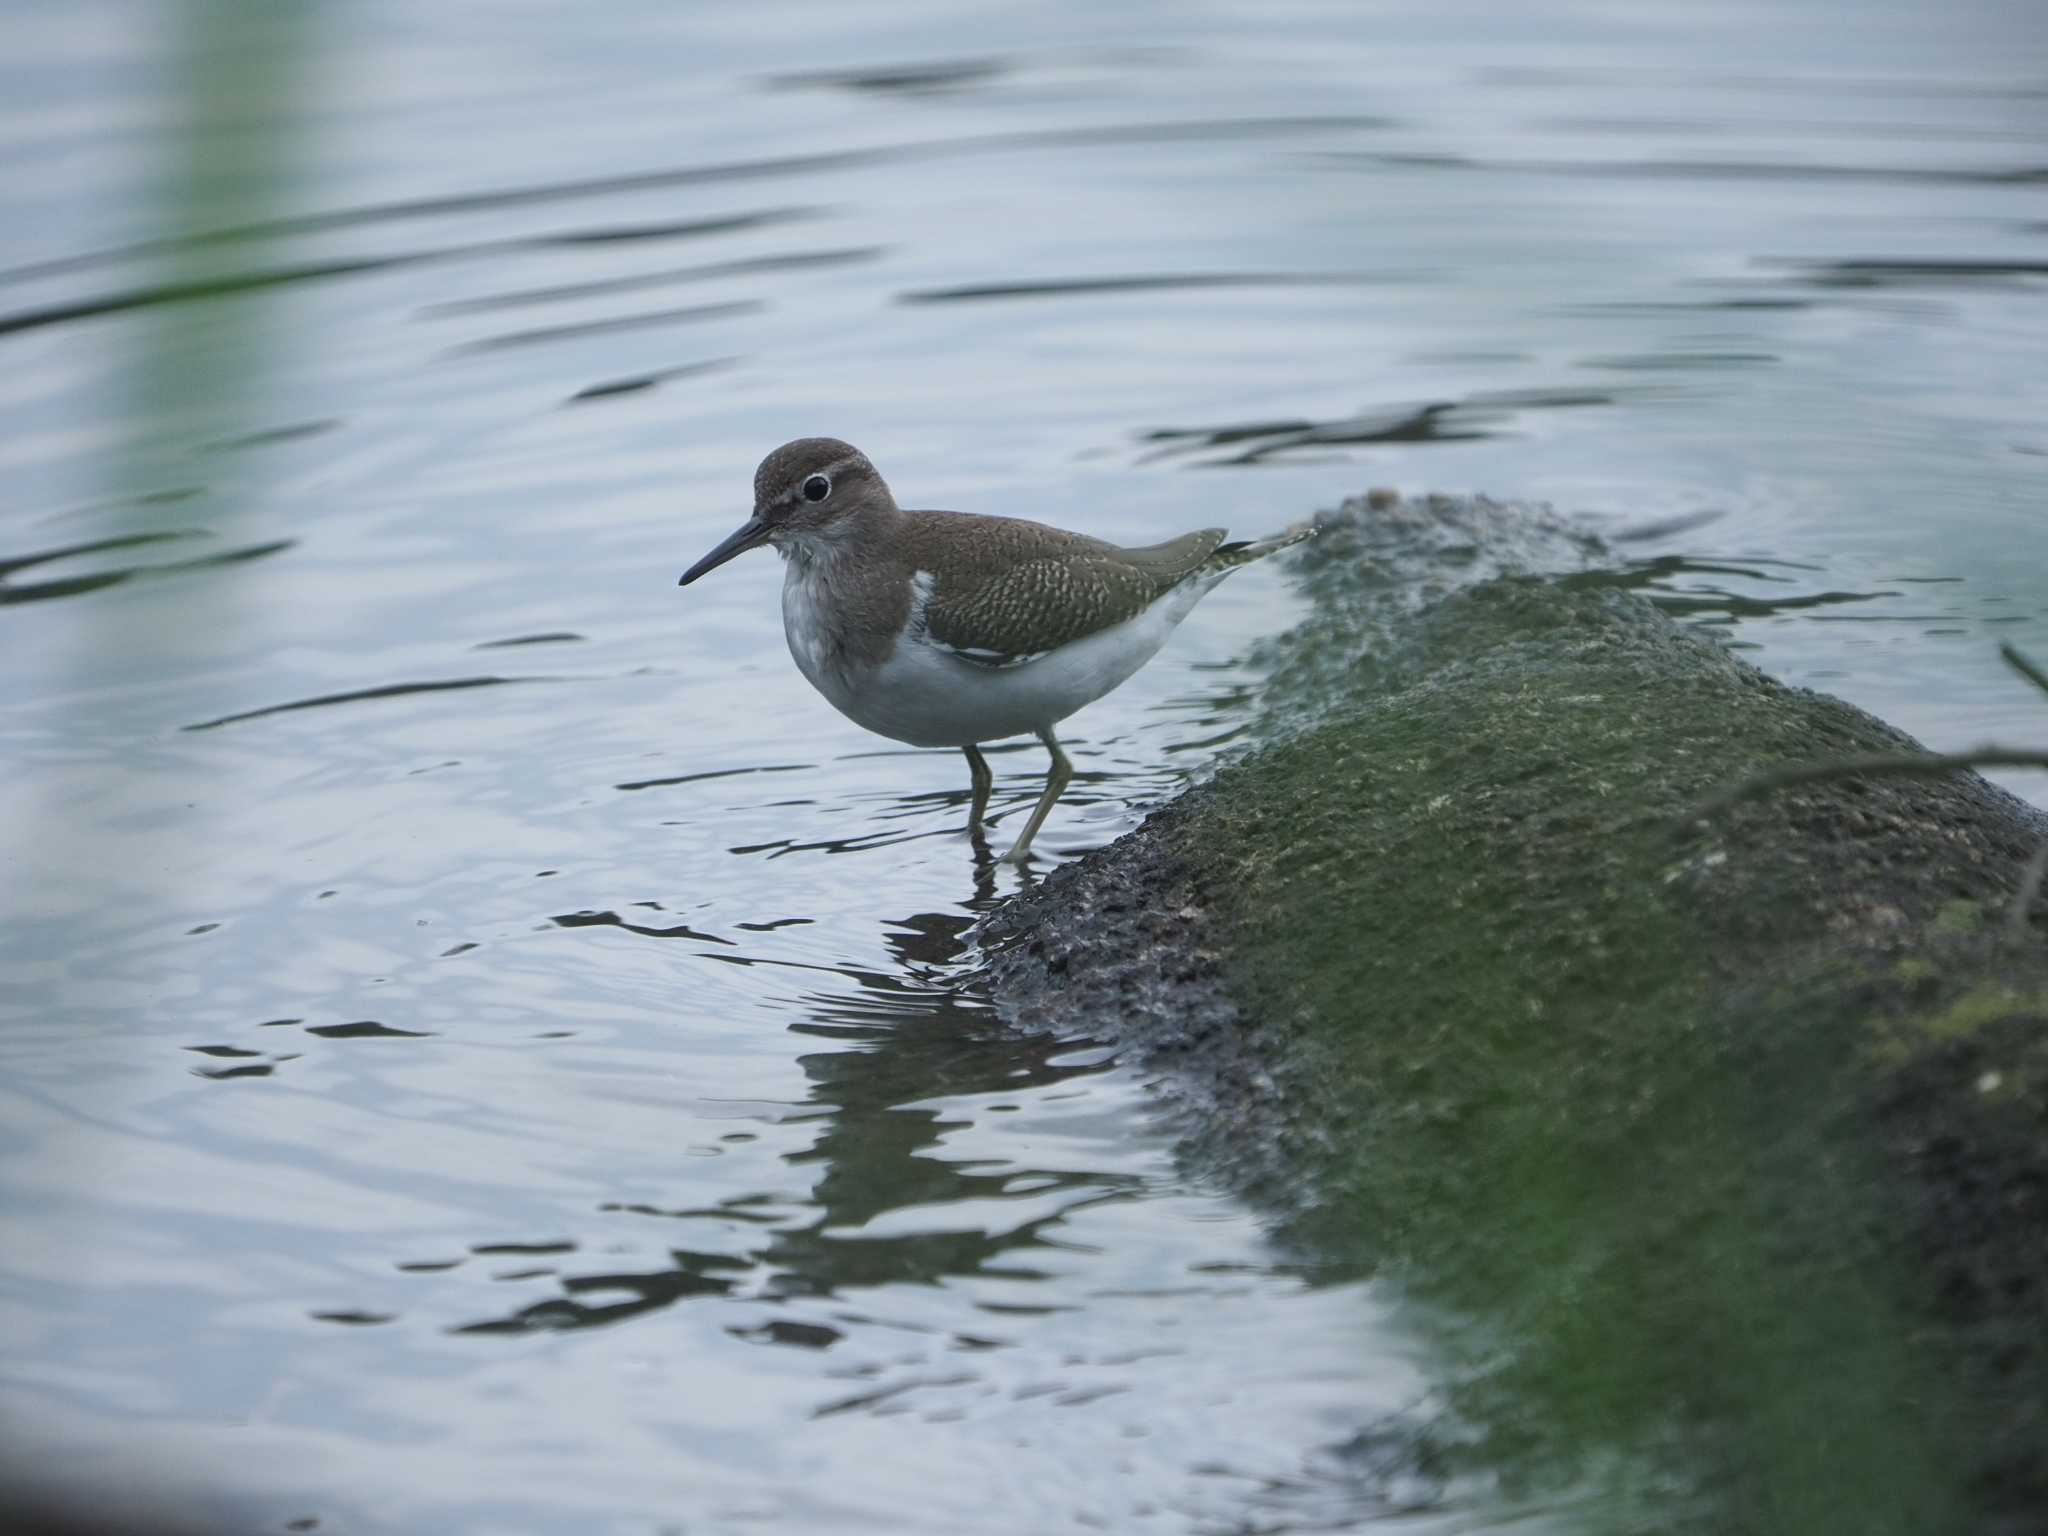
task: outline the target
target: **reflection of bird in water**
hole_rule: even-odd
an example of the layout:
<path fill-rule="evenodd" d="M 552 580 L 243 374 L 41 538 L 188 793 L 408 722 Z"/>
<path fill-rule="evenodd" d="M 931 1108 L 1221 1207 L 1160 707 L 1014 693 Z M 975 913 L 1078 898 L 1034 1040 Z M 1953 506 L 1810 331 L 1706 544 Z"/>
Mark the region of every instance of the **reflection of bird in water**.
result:
<path fill-rule="evenodd" d="M 932 1154 L 957 1117 L 928 1105 L 928 1100 L 985 1095 L 996 1101 L 1109 1070 L 1111 1063 L 1077 1051 L 1082 1042 L 1048 1033 L 1023 1034 L 1006 1026 L 961 972 L 971 912 L 920 914 L 888 925 L 885 936 L 899 963 L 893 970 L 847 971 L 857 989 L 806 995 L 800 1002 L 809 1016 L 792 1029 L 842 1043 L 841 1048 L 805 1054 L 799 1064 L 812 1082 L 810 1101 L 822 1112 L 815 1142 L 790 1162 L 824 1165 L 809 1198 L 817 1220 L 779 1230 L 759 1258 L 776 1272 L 773 1291 L 802 1294 L 895 1280 L 929 1283 L 1002 1269 L 1020 1275 L 1029 1269 L 1003 1261 L 1042 1242 L 1039 1232 L 1081 1206 L 1135 1187 L 1123 1174 L 1020 1167 Z M 996 1233 L 970 1228 L 868 1234 L 860 1231 L 888 1212 L 1003 1198 L 1021 1176 L 1041 1181 L 1044 1193 L 1070 1192 L 1053 1213 Z"/>
<path fill-rule="evenodd" d="M 890 1282 L 927 1284 L 980 1275 L 1033 1278 L 1033 1266 L 1018 1255 L 1048 1244 L 1044 1232 L 1081 1207 L 1137 1189 L 1127 1174 L 933 1155 L 944 1135 L 961 1121 L 928 1101 L 985 1095 L 992 1103 L 1109 1070 L 1111 1063 L 1076 1049 L 1086 1043 L 1046 1033 L 1026 1035 L 1002 1024 L 962 967 L 972 910 L 914 915 L 884 930 L 896 964 L 838 970 L 847 987 L 789 999 L 802 1015 L 791 1027 L 826 1046 L 798 1059 L 812 1086 L 804 1106 L 784 1121 L 811 1130 L 808 1145 L 784 1155 L 790 1166 L 819 1169 L 806 1193 L 754 1191 L 704 1206 L 617 1205 L 604 1208 L 751 1233 L 736 1252 L 729 1236 L 697 1247 L 671 1241 L 663 1264 L 650 1270 L 605 1266 L 560 1277 L 561 1294 L 455 1330 L 468 1335 L 601 1326 L 698 1297 L 737 1297 L 772 1304 Z M 863 1230 L 891 1212 L 1005 1201 L 1020 1178 L 1030 1181 L 1046 1212 L 995 1232 L 975 1225 L 870 1232 Z M 736 1331 L 769 1342 L 819 1347 L 837 1340 L 839 1331 L 798 1309 Z"/>

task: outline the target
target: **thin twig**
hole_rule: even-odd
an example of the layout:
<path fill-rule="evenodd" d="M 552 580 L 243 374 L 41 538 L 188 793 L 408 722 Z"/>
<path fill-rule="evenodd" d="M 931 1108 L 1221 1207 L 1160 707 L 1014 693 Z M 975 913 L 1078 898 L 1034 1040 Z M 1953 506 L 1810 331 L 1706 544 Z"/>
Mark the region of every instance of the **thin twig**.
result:
<path fill-rule="evenodd" d="M 1859 777 L 1942 777 L 1966 769 L 1993 767 L 2048 768 L 2048 750 L 2030 750 L 1987 745 L 1966 752 L 1947 754 L 1868 754 L 1768 770 L 1739 781 L 1708 798 L 1693 814 L 1692 821 L 1714 817 L 1739 802 L 1789 787 Z M 2007 938 L 2016 944 L 2026 936 L 2030 915 L 2048 877 L 2048 843 L 2043 843 L 2027 861 L 2007 917 Z M 2020 675 L 2048 695 L 2048 672 L 2007 642 L 1999 646 L 2000 657 Z"/>
<path fill-rule="evenodd" d="M 2005 662 L 2047 694 L 2048 692 L 2048 672 L 2025 656 L 2009 643 L 2001 643 L 2000 654 Z"/>
<path fill-rule="evenodd" d="M 2019 767 L 2048 768 L 2048 751 L 1986 745 L 1966 752 L 1947 754 L 1867 754 L 1767 770 L 1740 781 L 1710 797 L 1693 813 L 1694 819 L 1712 818 L 1739 802 L 1793 786 L 1862 776 L 1931 778 L 1944 776 L 1966 769 L 1989 767 Z"/>
<path fill-rule="evenodd" d="M 2036 851 L 2026 866 L 2007 918 L 2007 937 L 2010 942 L 2017 944 L 2026 938 L 2030 913 L 2041 892 L 2044 880 L 2048 878 L 2048 842 L 2044 842 Z"/>

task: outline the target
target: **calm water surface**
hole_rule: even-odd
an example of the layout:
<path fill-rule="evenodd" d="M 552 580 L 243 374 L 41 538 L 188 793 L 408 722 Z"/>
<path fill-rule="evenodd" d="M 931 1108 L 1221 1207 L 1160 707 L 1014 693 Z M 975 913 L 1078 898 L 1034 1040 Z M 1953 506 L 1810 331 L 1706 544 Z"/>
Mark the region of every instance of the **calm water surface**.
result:
<path fill-rule="evenodd" d="M 1540 499 L 1615 527 L 1668 520 L 1678 532 L 1626 548 L 1644 586 L 1785 678 L 1833 690 L 1946 747 L 2048 731 L 1995 645 L 2048 650 L 2048 36 L 2035 5 L 1561 8 L 1541 20 L 1459 6 L 972 10 L 758 5 L 730 15 L 633 3 L 595 8 L 357 5 L 286 35 L 242 17 L 192 57 L 175 8 L 79 5 L 13 19 L 0 89 L 0 740 L 8 790 L 0 832 L 0 1403 L 9 1443 L 65 1483 L 162 1482 L 261 1527 L 336 1530 L 1249 1530 L 1583 1528 L 1573 1509 L 1511 1510 L 1390 1450 L 1436 1403 L 1395 1297 L 1272 1251 L 1254 1214 L 1179 1166 L 1139 1079 L 1096 1044 L 1006 1032 L 965 981 L 971 920 L 1017 878 L 976 876 L 959 755 L 896 750 L 833 716 L 788 663 L 766 554 L 679 594 L 675 576 L 744 515 L 754 461 L 787 436 L 830 432 L 866 446 L 907 502 L 1043 517 L 1136 543 L 1212 522 L 1257 534 L 1376 483 Z M 1244 729 L 1258 679 L 1234 659 L 1297 612 L 1284 571 L 1255 567 L 1219 590 L 1147 672 L 1071 724 L 1078 780 L 1040 845 L 1065 858 L 1114 838 Z M 1016 825 L 1043 769 L 1036 746 L 997 755 L 1001 815 Z"/>

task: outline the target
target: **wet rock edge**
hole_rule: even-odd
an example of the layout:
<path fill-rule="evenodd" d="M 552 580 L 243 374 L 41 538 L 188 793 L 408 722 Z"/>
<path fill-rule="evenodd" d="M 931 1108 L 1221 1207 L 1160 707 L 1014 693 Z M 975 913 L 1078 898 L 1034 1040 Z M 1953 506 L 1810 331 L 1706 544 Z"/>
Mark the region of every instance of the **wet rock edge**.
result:
<path fill-rule="evenodd" d="M 1997 922 L 2048 819 L 1975 775 L 1803 786 L 1697 825 L 1685 813 L 1723 783 L 1771 765 L 1915 744 L 1839 699 L 1783 686 L 1632 594 L 1594 580 L 1503 576 L 1395 614 L 1344 571 L 1345 541 L 1325 538 L 1304 576 L 1318 611 L 1273 657 L 1278 714 L 1310 720 L 1160 810 L 1114 846 L 1057 871 L 985 924 L 993 992 L 1011 1018 L 1116 1042 L 1156 1080 L 1191 1167 L 1261 1202 L 1305 1264 L 1382 1277 L 1427 1307 L 1493 1468 L 1522 1487 L 1571 1482 L 1602 1445 L 1664 1451 L 1713 1494 L 1691 1520 L 1703 1529 L 2035 1529 L 2048 1498 L 2048 914 L 2012 947 Z M 1290 678 L 1316 705 L 1289 711 Z"/>

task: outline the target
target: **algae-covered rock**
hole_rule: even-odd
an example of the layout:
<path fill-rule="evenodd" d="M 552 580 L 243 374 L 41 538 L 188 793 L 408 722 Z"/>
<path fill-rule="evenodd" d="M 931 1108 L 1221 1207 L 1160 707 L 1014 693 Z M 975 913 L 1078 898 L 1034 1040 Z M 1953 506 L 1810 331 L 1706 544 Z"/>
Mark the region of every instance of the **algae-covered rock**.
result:
<path fill-rule="evenodd" d="M 1382 503 L 1348 509 L 1303 562 L 1316 613 L 1269 653 L 1268 745 L 1012 905 L 990 925 L 997 994 L 1014 1013 L 1126 1043 L 1178 1107 L 1190 1158 L 1270 1206 L 1304 1261 L 1377 1276 L 1409 1298 L 1439 1349 L 1458 1417 L 1481 1437 L 1466 1457 L 1527 1494 L 1609 1484 L 1581 1527 L 1916 1533 L 2048 1520 L 2048 913 L 2013 947 L 1998 920 L 2048 819 L 1975 776 L 1807 784 L 1700 821 L 1689 814 L 1720 785 L 1770 765 L 1913 746 L 1904 736 L 1839 700 L 1782 685 L 1620 587 L 1570 530 L 1487 502 Z M 1437 601 L 1412 600 L 1432 521 L 1460 532 Z M 1496 526 L 1525 560 L 1484 553 Z M 1500 574 L 1518 563 L 1564 571 L 1544 578 Z"/>

